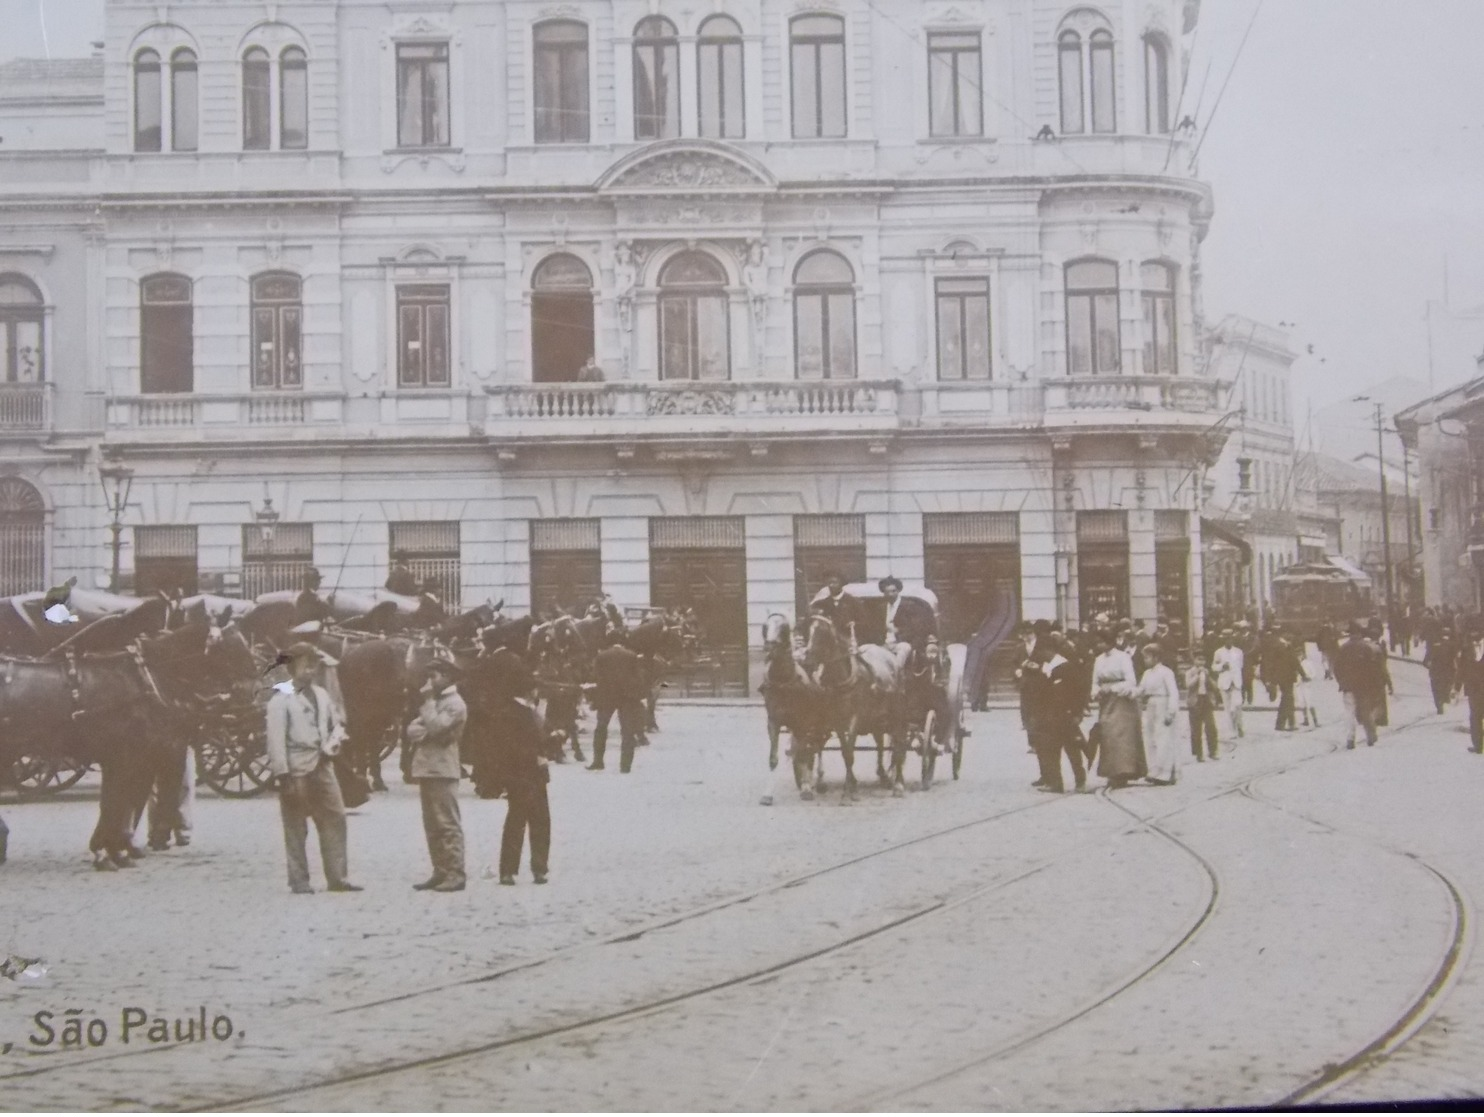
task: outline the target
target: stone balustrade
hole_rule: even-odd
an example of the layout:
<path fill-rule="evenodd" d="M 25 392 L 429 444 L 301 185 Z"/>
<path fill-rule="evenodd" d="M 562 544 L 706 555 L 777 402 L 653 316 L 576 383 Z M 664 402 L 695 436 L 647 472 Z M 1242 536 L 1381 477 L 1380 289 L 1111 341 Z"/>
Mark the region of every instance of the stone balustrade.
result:
<path fill-rule="evenodd" d="M 0 432 L 24 431 L 29 432 L 50 430 L 52 423 L 52 396 L 51 385 L 46 383 L 11 383 L 0 385 Z"/>

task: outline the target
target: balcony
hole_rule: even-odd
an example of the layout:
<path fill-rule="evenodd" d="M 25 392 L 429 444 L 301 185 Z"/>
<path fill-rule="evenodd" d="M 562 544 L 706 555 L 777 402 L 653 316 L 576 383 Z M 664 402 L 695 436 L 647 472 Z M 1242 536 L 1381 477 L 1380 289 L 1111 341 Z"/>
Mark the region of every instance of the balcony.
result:
<path fill-rule="evenodd" d="M 304 392 L 258 392 L 234 394 L 177 394 L 114 396 L 107 401 L 107 440 L 112 443 L 175 444 L 203 441 L 256 441 L 261 439 L 310 441 L 339 435 L 344 401 L 340 393 Z"/>
<path fill-rule="evenodd" d="M 1212 379 L 1189 377 L 1111 375 L 1094 377 L 1058 377 L 1045 382 L 1046 403 L 1045 424 L 1048 430 L 1130 428 L 1148 428 L 1202 430 L 1217 420 L 1222 412 L 1222 383 Z"/>
<path fill-rule="evenodd" d="M 539 441 L 543 443 L 597 439 L 669 441 L 768 436 L 803 438 L 815 436 L 882 435 L 894 432 L 898 425 L 899 388 L 895 381 L 703 382 L 511 385 L 489 386 L 485 425 L 487 435 L 499 442 Z"/>
<path fill-rule="evenodd" d="M 0 434 L 48 432 L 52 426 L 52 386 L 47 383 L 0 383 Z"/>

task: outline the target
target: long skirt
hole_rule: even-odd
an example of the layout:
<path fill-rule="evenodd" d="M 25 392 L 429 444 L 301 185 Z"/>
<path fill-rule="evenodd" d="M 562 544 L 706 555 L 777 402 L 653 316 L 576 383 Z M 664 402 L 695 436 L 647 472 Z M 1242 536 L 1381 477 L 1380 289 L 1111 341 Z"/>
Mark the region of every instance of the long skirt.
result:
<path fill-rule="evenodd" d="M 1148 771 L 1142 739 L 1139 708 L 1135 700 L 1128 697 L 1108 696 L 1100 699 L 1099 714 L 1100 739 L 1098 775 L 1111 780 L 1130 780 L 1144 777 Z"/>
<path fill-rule="evenodd" d="M 1151 700 L 1143 711 L 1143 734 L 1147 759 L 1148 774 L 1151 778 L 1169 782 L 1175 781 L 1178 774 L 1180 752 L 1175 725 L 1165 725 L 1165 718 L 1170 713 L 1169 704 L 1162 700 Z"/>

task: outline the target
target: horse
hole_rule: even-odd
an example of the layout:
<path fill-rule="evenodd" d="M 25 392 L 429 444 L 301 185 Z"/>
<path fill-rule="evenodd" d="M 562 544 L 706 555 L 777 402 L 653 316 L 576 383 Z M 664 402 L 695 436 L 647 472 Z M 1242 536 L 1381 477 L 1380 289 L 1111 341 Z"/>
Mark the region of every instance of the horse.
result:
<path fill-rule="evenodd" d="M 854 797 L 857 785 L 853 770 L 855 741 L 863 732 L 872 736 L 876 743 L 878 780 L 891 786 L 895 797 L 905 793 L 903 770 L 906 743 L 903 728 L 903 703 L 902 666 L 897 657 L 881 645 L 869 644 L 855 647 L 853 641 L 841 636 L 828 616 L 811 616 L 803 666 L 826 694 L 828 717 L 840 739 L 847 775 L 846 798 Z M 892 766 L 889 774 L 884 764 L 885 739 L 891 738 Z"/>
<path fill-rule="evenodd" d="M 792 739 L 791 754 L 796 784 L 804 800 L 812 800 L 823 785 L 822 765 L 816 772 L 816 759 L 821 758 L 823 741 L 828 735 L 828 727 L 822 716 L 826 697 L 799 663 L 794 650 L 791 626 L 783 615 L 774 612 L 767 617 L 762 627 L 765 666 L 764 679 L 759 689 L 764 698 L 770 744 L 769 769 L 774 771 L 778 765 L 780 732 L 789 729 Z M 772 805 L 772 793 L 763 797 L 763 805 Z"/>
<path fill-rule="evenodd" d="M 658 693 L 662 686 L 665 669 L 684 654 L 684 626 L 675 616 L 668 614 L 647 617 L 634 628 L 626 631 L 625 640 L 628 647 L 639 655 L 646 665 L 650 679 L 650 690 L 645 703 L 645 731 L 658 731 L 656 716 Z"/>
<path fill-rule="evenodd" d="M 575 664 L 568 658 L 565 647 L 559 644 L 555 636 L 555 620 L 533 626 L 529 637 L 527 658 L 537 682 L 538 692 L 545 699 L 544 722 L 549 732 L 560 735 L 560 743 L 555 743 L 553 759 L 561 763 L 565 758 L 562 751 L 565 744 L 570 744 L 574 759 L 582 763 L 585 759 L 580 743 L 578 720 L 582 696 L 582 680 Z"/>

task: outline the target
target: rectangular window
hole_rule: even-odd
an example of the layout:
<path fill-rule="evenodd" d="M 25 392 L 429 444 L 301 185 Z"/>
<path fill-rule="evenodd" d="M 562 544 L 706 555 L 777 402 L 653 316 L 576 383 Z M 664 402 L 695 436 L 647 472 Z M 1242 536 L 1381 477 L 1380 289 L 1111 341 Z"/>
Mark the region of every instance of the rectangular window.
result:
<path fill-rule="evenodd" d="M 446 43 L 398 44 L 397 50 L 398 147 L 440 147 L 449 145 L 449 49 Z"/>
<path fill-rule="evenodd" d="M 1130 577 L 1127 514 L 1121 511 L 1104 510 L 1077 512 L 1078 586 L 1080 613 L 1085 626 L 1099 613 L 1106 613 L 1111 620 L 1129 616 Z"/>
<path fill-rule="evenodd" d="M 450 289 L 447 284 L 400 285 L 397 290 L 398 344 L 398 382 L 400 387 L 436 387 L 450 385 Z"/>
<path fill-rule="evenodd" d="M 141 311 L 141 356 L 140 389 L 142 393 L 164 393 L 191 392 L 193 388 L 193 315 L 190 280 L 179 276 L 156 276 L 145 279 L 142 286 Z"/>
<path fill-rule="evenodd" d="M 554 612 L 565 612 L 580 617 L 588 604 L 600 599 L 602 592 L 600 530 L 599 519 L 572 519 L 530 520 L 531 615 L 543 618 Z"/>
<path fill-rule="evenodd" d="M 389 565 L 393 568 L 401 566 L 410 572 L 424 592 L 430 592 L 449 610 L 458 610 L 462 602 L 460 525 L 458 521 L 411 521 L 389 523 Z"/>
<path fill-rule="evenodd" d="M 832 16 L 806 16 L 795 19 L 791 47 L 791 70 L 793 105 L 793 134 L 795 138 L 842 138 L 846 136 L 846 64 L 843 20 Z"/>
<path fill-rule="evenodd" d="M 1064 135 L 1079 134 L 1085 132 L 1082 71 L 1082 48 L 1080 38 L 1073 33 L 1064 34 L 1058 50 L 1061 131 Z"/>
<path fill-rule="evenodd" d="M 989 380 L 991 375 L 991 346 L 988 279 L 944 279 L 937 282 L 938 371 L 941 381 Z"/>
<path fill-rule="evenodd" d="M 1112 38 L 1104 33 L 1094 33 L 1089 47 L 1092 95 L 1092 123 L 1094 133 L 1111 133 L 1116 130 L 1114 57 Z"/>
<path fill-rule="evenodd" d="M 1146 292 L 1143 297 L 1145 333 L 1144 370 L 1146 374 L 1171 375 L 1175 373 L 1175 339 L 1173 298 L 1171 294 Z"/>
<path fill-rule="evenodd" d="M 569 21 L 558 21 L 536 27 L 535 57 L 534 112 L 535 138 L 536 143 L 586 143 L 590 137 L 587 30 L 585 25 Z"/>
<path fill-rule="evenodd" d="M 928 38 L 929 63 L 930 133 L 933 137 L 982 135 L 981 60 L 980 38 L 978 33 L 955 33 L 951 34 L 930 34 Z"/>
<path fill-rule="evenodd" d="M 633 68 L 635 131 L 635 139 L 663 139 L 679 137 L 680 102 L 678 45 L 674 39 L 667 38 L 653 42 L 636 42 L 633 51 Z"/>
<path fill-rule="evenodd" d="M 264 539 L 263 530 L 257 523 L 242 526 L 243 560 L 241 583 L 243 597 L 252 599 L 263 593 L 302 589 L 306 575 L 313 565 L 313 525 L 305 523 L 278 523 L 274 527 L 271 539 Z"/>
<path fill-rule="evenodd" d="M 195 64 L 173 63 L 172 68 L 172 150 L 189 152 L 198 150 L 199 119 L 197 94 L 198 86 L 198 71 Z"/>
<path fill-rule="evenodd" d="M 308 145 L 308 68 L 302 53 L 291 51 L 285 53 L 281 66 L 281 98 L 280 145 L 284 150 L 305 149 Z M 447 143 L 447 112 L 442 114 L 444 133 L 443 143 Z"/>
<path fill-rule="evenodd" d="M 817 514 L 793 516 L 796 601 L 796 617 L 808 617 L 810 603 L 832 574 L 838 574 L 846 584 L 865 581 L 867 563 L 864 516 L 847 514 Z"/>

